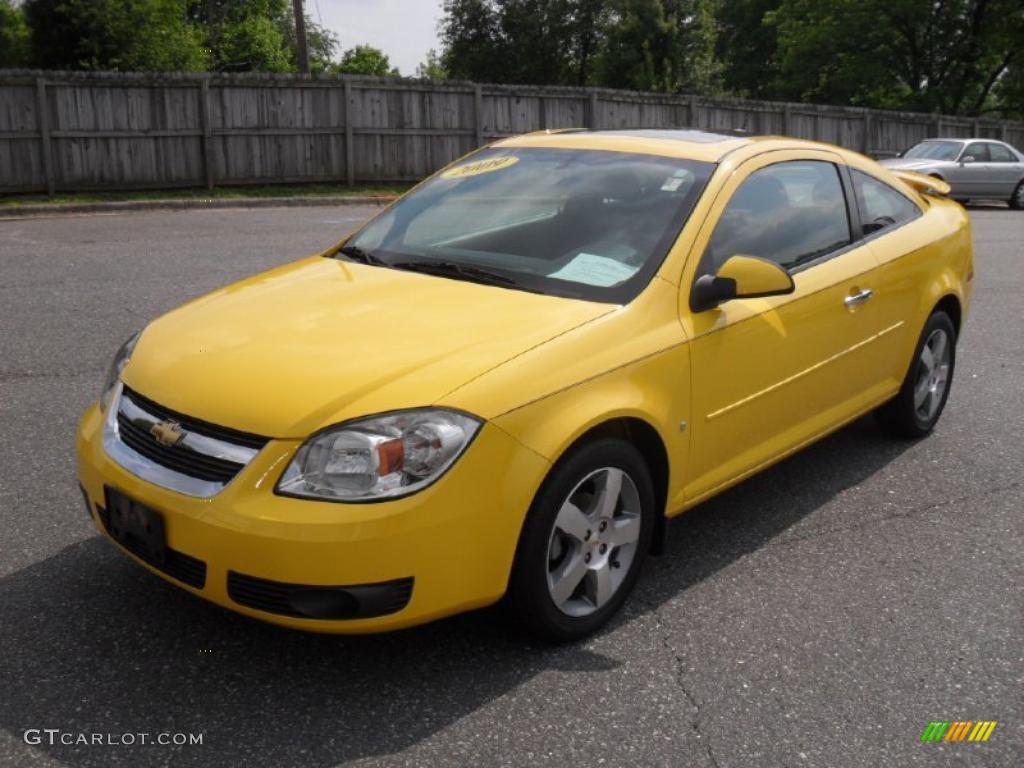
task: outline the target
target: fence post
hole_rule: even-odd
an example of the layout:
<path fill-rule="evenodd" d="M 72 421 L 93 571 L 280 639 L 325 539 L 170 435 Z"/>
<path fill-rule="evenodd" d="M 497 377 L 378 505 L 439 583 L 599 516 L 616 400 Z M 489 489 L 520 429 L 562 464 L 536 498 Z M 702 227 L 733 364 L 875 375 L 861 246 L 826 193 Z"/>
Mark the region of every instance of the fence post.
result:
<path fill-rule="evenodd" d="M 1007 126 L 1005 121 L 999 121 L 999 130 L 998 134 L 1001 141 L 1006 142 L 1007 140 Z"/>
<path fill-rule="evenodd" d="M 700 130 L 700 125 L 698 108 L 699 104 L 697 94 L 691 94 L 689 98 L 689 121 L 693 129 Z"/>
<path fill-rule="evenodd" d="M 48 195 L 53 195 L 55 191 L 55 183 L 51 147 L 48 104 L 46 94 L 46 84 L 45 77 L 36 77 L 36 93 L 37 123 L 40 135 L 40 147 L 42 162 Z"/>
<path fill-rule="evenodd" d="M 866 155 L 870 154 L 871 149 L 872 129 L 873 128 L 872 113 L 870 109 L 866 109 L 864 113 L 863 128 L 862 152 Z"/>
<path fill-rule="evenodd" d="M 542 94 L 538 96 L 538 111 L 539 129 L 543 130 L 548 128 L 547 113 L 547 102 Z"/>
<path fill-rule="evenodd" d="M 589 99 L 588 103 L 589 107 L 588 122 L 588 129 L 595 130 L 599 128 L 597 114 L 597 92 L 591 89 L 589 93 Z"/>
<path fill-rule="evenodd" d="M 475 131 L 475 149 L 484 145 L 483 121 L 483 96 L 482 85 L 478 83 L 474 85 L 474 109 Z"/>
<path fill-rule="evenodd" d="M 940 137 L 942 130 L 942 123 L 941 116 L 937 115 L 934 120 L 934 125 L 935 137 Z"/>
<path fill-rule="evenodd" d="M 209 75 L 201 75 L 199 100 L 201 128 L 201 152 L 205 185 L 208 190 L 213 190 L 214 184 L 213 167 L 211 153 L 211 138 L 212 134 L 210 116 L 209 93 Z"/>
<path fill-rule="evenodd" d="M 353 112 L 352 105 L 352 91 L 350 81 L 346 78 L 343 82 L 344 116 L 345 140 L 345 160 L 346 182 L 350 187 L 355 184 Z"/>
<path fill-rule="evenodd" d="M 783 121 L 782 132 L 784 136 L 790 136 L 791 126 L 791 121 L 792 113 L 790 104 L 788 102 L 784 104 L 782 117 Z"/>
<path fill-rule="evenodd" d="M 972 120 L 972 127 L 973 133 L 975 137 L 980 137 L 980 119 L 976 118 Z"/>

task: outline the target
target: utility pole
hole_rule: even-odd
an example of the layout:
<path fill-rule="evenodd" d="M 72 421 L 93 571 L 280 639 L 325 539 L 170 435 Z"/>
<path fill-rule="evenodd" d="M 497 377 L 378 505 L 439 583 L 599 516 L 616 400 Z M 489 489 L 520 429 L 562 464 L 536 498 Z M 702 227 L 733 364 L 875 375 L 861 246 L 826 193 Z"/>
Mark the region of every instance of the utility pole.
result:
<path fill-rule="evenodd" d="M 297 65 L 301 73 L 310 73 L 308 46 L 303 5 L 303 0 L 293 0 L 294 20 L 296 32 L 297 52 Z"/>

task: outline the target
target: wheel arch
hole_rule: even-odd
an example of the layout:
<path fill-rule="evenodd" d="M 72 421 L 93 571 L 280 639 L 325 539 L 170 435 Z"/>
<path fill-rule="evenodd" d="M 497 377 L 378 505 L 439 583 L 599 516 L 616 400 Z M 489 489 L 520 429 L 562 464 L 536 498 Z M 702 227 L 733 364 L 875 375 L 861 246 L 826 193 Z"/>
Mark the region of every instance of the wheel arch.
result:
<path fill-rule="evenodd" d="M 652 544 L 652 553 L 659 554 L 664 550 L 665 529 L 670 469 L 668 451 L 658 430 L 647 420 L 634 416 L 618 416 L 609 418 L 591 427 L 577 437 L 567 448 L 561 456 L 567 455 L 577 448 L 592 441 L 604 438 L 615 438 L 623 440 L 634 446 L 641 454 L 650 471 L 655 494 L 656 509 L 658 513 L 655 519 L 655 529 Z"/>
<path fill-rule="evenodd" d="M 959 338 L 962 321 L 962 307 L 960 299 L 958 295 L 954 293 L 947 293 L 935 304 L 929 316 L 937 311 L 943 311 L 951 318 L 957 335 Z"/>

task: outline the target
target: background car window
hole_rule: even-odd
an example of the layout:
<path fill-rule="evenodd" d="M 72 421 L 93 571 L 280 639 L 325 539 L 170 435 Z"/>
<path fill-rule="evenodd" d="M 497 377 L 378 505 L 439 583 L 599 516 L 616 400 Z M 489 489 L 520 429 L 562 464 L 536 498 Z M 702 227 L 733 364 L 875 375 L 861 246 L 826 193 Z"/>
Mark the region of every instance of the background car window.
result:
<path fill-rule="evenodd" d="M 920 214 L 920 209 L 904 195 L 887 184 L 863 172 L 851 170 L 855 192 L 858 198 L 864 232 L 869 233 L 891 226 L 902 224 L 915 218 Z"/>
<path fill-rule="evenodd" d="M 1019 162 L 1013 154 L 1008 148 L 1000 144 L 988 143 L 987 146 L 991 162 Z"/>
<path fill-rule="evenodd" d="M 962 147 L 962 142 L 946 141 L 923 141 L 903 153 L 903 158 L 914 159 L 951 160 L 956 158 Z"/>
<path fill-rule="evenodd" d="M 980 142 L 976 142 L 968 145 L 961 157 L 961 161 L 969 156 L 977 162 L 989 162 L 988 144 Z"/>
<path fill-rule="evenodd" d="M 752 173 L 734 193 L 717 224 L 702 263 L 702 273 L 714 273 L 732 255 L 748 255 L 769 259 L 789 269 L 819 257 L 852 241 L 845 199 L 836 165 L 821 161 L 790 161 L 769 166 Z"/>

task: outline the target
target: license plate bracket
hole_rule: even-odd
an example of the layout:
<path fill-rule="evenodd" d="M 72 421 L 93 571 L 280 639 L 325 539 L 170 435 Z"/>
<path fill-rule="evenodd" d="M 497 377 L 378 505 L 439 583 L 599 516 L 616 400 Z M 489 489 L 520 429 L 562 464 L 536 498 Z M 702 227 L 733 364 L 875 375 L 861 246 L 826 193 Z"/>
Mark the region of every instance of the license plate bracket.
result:
<path fill-rule="evenodd" d="M 109 487 L 105 489 L 109 522 L 108 529 L 111 536 L 126 548 L 148 562 L 162 566 L 166 560 L 167 551 L 164 519 L 161 513 Z"/>

